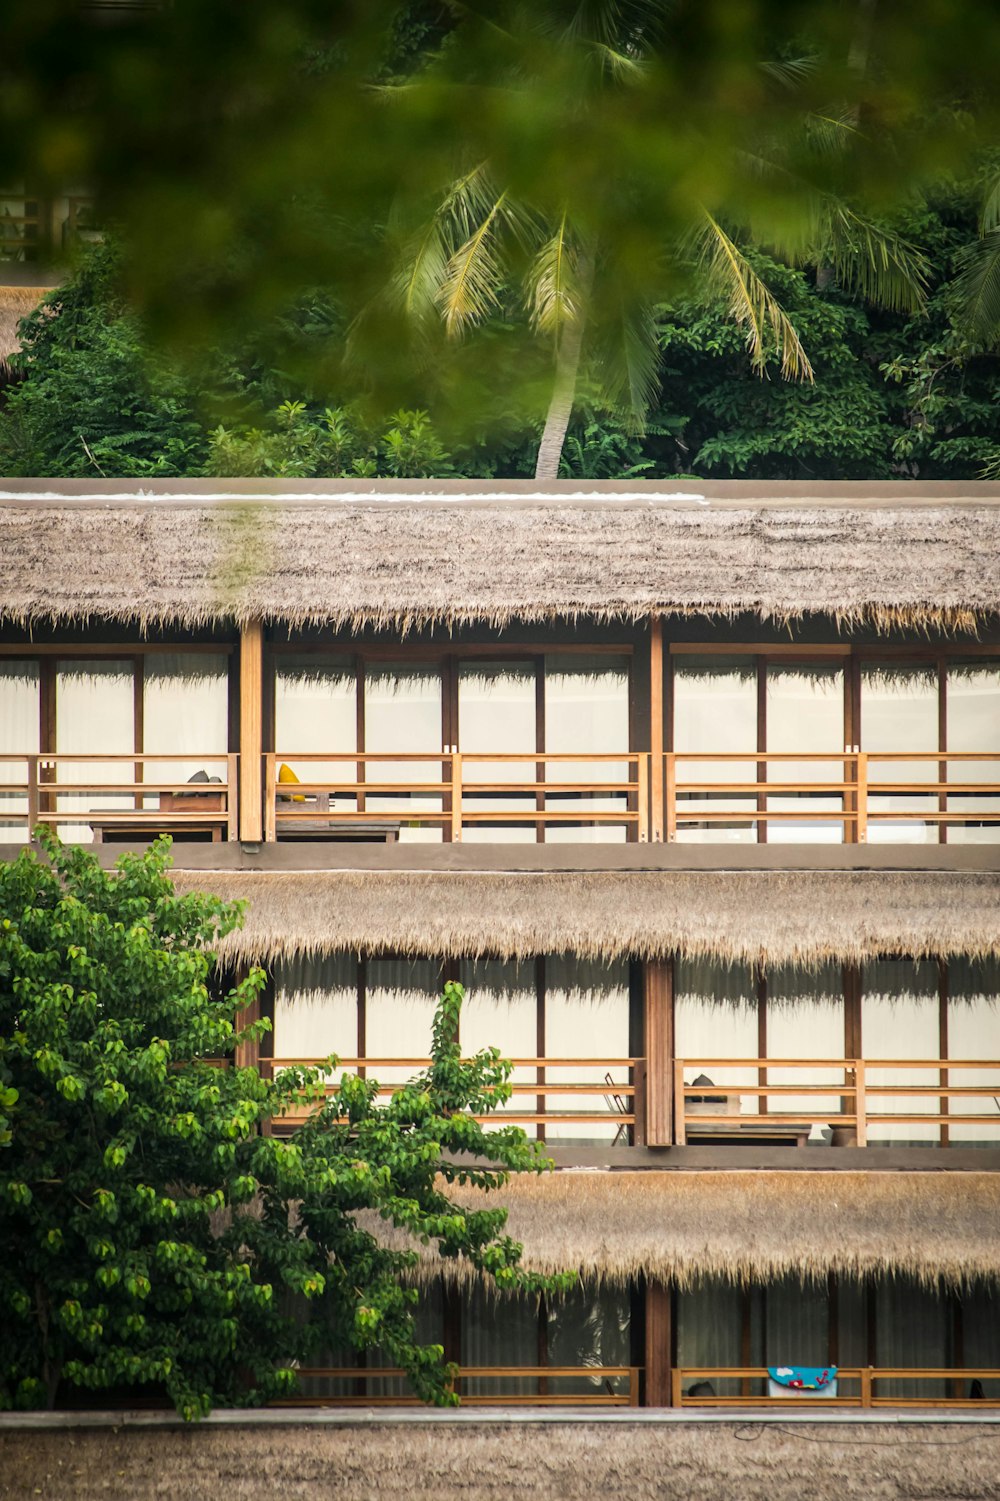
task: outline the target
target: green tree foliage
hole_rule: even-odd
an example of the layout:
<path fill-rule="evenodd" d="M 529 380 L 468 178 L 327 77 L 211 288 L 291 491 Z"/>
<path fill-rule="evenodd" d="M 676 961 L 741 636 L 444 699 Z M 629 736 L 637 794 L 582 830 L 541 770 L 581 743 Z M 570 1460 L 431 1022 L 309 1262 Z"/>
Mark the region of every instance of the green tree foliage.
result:
<path fill-rule="evenodd" d="M 324 1347 L 379 1347 L 426 1401 L 453 1402 L 441 1348 L 416 1343 L 412 1316 L 417 1294 L 404 1280 L 418 1252 L 385 1249 L 370 1231 L 380 1216 L 447 1257 L 466 1257 L 503 1291 L 564 1288 L 575 1278 L 536 1278 L 519 1268 L 520 1247 L 504 1236 L 501 1208 L 458 1209 L 447 1193 L 456 1181 L 497 1189 L 512 1171 L 541 1171 L 548 1162 L 516 1126 L 485 1134 L 471 1114 L 486 1114 L 510 1094 L 510 1067 L 491 1049 L 464 1063 L 456 1043 L 462 987 L 447 985 L 434 1020 L 431 1066 L 381 1106 L 376 1081 L 347 1075 L 323 1104 L 323 1070 L 289 1069 L 273 1082 L 233 1063 L 239 1037 L 259 1036 L 268 1024 L 240 1020 L 264 982 L 258 970 L 227 991 L 214 962 L 213 945 L 241 919 L 238 910 L 204 894 L 177 896 L 167 876 L 168 840 L 141 856 L 124 856 L 109 874 L 88 851 L 65 849 L 43 832 L 48 865 L 29 852 L 0 867 L 0 1164 L 0 1408 L 86 1401 L 88 1393 L 144 1391 L 167 1396 L 187 1419 L 220 1404 L 250 1404 L 295 1391 L 294 1365 Z M 286 1137 L 260 1133 L 304 1094 L 317 1102 L 309 1122 Z M 499 1165 L 488 1171 L 471 1164 L 477 1157 Z"/>
<path fill-rule="evenodd" d="M 163 477 L 199 471 L 207 450 L 206 435 L 197 418 L 190 376 L 150 348 L 138 317 L 130 310 L 122 289 L 120 249 L 112 242 L 91 247 L 74 275 L 21 324 L 22 352 L 17 362 L 26 379 L 9 393 L 0 423 L 0 467 L 11 476 L 51 475 L 61 477 Z"/>

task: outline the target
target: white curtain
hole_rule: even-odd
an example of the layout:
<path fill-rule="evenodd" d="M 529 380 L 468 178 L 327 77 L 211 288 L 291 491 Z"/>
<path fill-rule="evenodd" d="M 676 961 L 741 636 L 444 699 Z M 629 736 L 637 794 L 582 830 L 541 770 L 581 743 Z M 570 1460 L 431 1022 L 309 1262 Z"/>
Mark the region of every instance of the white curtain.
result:
<path fill-rule="evenodd" d="M 0 756 L 24 756 L 39 751 L 39 670 L 36 662 L 14 662 L 0 663 Z M 0 790 L 0 840 L 12 843 L 26 843 L 29 836 L 26 821 L 10 822 L 10 814 L 27 814 L 27 798 L 25 794 L 7 793 Z M 0 760 L 0 786 L 27 783 L 27 763 L 21 760 L 7 761 Z"/>

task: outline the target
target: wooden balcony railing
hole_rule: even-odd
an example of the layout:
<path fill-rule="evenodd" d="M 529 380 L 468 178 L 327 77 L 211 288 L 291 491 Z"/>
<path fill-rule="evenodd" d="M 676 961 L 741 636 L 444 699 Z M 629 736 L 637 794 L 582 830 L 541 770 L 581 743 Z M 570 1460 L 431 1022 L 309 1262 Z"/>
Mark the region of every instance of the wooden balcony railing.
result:
<path fill-rule="evenodd" d="M 642 1137 L 645 1060 L 638 1058 L 545 1058 L 513 1058 L 512 1099 L 489 1115 L 476 1115 L 474 1119 L 499 1125 L 535 1125 L 542 1140 L 547 1126 L 582 1126 L 591 1136 L 594 1127 L 605 1126 L 613 1140 L 631 1144 Z M 427 1069 L 430 1058 L 364 1058 L 340 1059 L 325 1091 L 328 1097 L 335 1094 L 341 1074 L 351 1071 L 380 1078 L 382 1072 Z M 323 1067 L 325 1058 L 281 1057 L 260 1060 L 260 1067 L 270 1077 L 289 1067 Z M 576 1069 L 588 1071 L 590 1078 L 549 1080 L 548 1072 L 555 1069 L 563 1073 Z M 304 1118 L 316 1106 L 304 1103 L 301 1111 L 291 1111 L 282 1118 L 290 1125 Z M 387 1098 L 403 1087 L 404 1080 L 379 1084 L 378 1095 Z M 532 1070 L 532 1078 L 519 1076 L 522 1070 Z"/>
<path fill-rule="evenodd" d="M 642 1368 L 626 1366 L 549 1366 L 463 1366 L 454 1384 L 463 1406 L 501 1405 L 634 1407 L 639 1405 L 639 1380 Z M 388 1381 L 405 1381 L 405 1372 L 397 1368 L 317 1367 L 298 1370 L 300 1380 L 348 1382 L 362 1389 L 343 1395 L 300 1396 L 276 1401 L 273 1406 L 383 1406 L 420 1405 L 420 1399 L 412 1395 L 395 1395 L 377 1391 L 378 1386 Z M 557 1390 L 568 1381 L 588 1383 L 589 1390 L 572 1393 Z M 531 1393 L 510 1391 L 510 1383 L 532 1382 L 537 1389 Z M 491 1392 L 468 1392 L 466 1388 L 471 1383 L 490 1383 Z"/>
<path fill-rule="evenodd" d="M 86 830 L 98 842 L 114 837 L 148 840 L 160 832 L 179 834 L 203 833 L 214 839 L 238 838 L 237 754 L 159 755 L 132 753 L 109 755 L 45 753 L 24 756 L 0 755 L 0 825 L 29 833 L 41 823 L 60 830 Z M 190 775 L 208 769 L 221 778 L 215 782 L 190 782 Z"/>
<path fill-rule="evenodd" d="M 949 1128 L 990 1126 L 1000 1139 L 1000 1061 L 947 1059 L 789 1059 L 773 1058 L 678 1058 L 674 1065 L 675 1142 L 684 1146 L 692 1135 L 740 1140 L 797 1133 L 802 1142 L 814 1126 L 829 1126 L 841 1143 L 864 1147 L 877 1128 L 913 1125 L 936 1128 L 945 1142 Z M 687 1082 L 707 1071 L 755 1071 L 755 1082 Z M 936 1073 L 936 1080 L 889 1081 L 880 1076 L 913 1072 Z M 990 1078 L 973 1084 L 952 1083 L 952 1073 L 961 1078 L 963 1070 L 974 1070 Z M 980 1100 L 988 1107 L 980 1111 L 975 1107 Z M 804 1076 L 788 1081 L 788 1073 Z M 780 1082 L 771 1082 L 775 1075 L 784 1075 Z"/>
<path fill-rule="evenodd" d="M 800 1411 L 818 1407 L 876 1408 L 881 1407 L 919 1407 L 932 1408 L 968 1406 L 983 1408 L 1000 1407 L 1000 1383 L 994 1396 L 971 1395 L 972 1383 L 1000 1382 L 1000 1368 L 839 1367 L 837 1374 L 837 1397 L 825 1397 L 820 1394 L 767 1396 L 767 1367 L 675 1367 L 671 1373 L 673 1406 L 724 1407 L 798 1407 Z M 711 1385 L 719 1381 L 740 1382 L 740 1394 L 692 1394 L 684 1389 L 692 1384 Z M 888 1382 L 915 1388 L 909 1395 L 889 1394 L 883 1389 Z M 948 1388 L 948 1394 L 918 1394 L 921 1383 Z M 748 1390 L 753 1382 L 759 1387 L 756 1396 Z"/>
<path fill-rule="evenodd" d="M 1000 826 L 1000 752 L 866 752 L 846 750 L 843 754 L 666 752 L 665 838 L 673 842 L 684 827 L 767 827 L 772 824 L 830 826 L 849 842 L 866 843 L 874 825 L 884 824 Z M 973 764 L 992 767 L 992 779 L 964 780 L 960 772 Z M 816 778 L 782 777 L 781 767 L 815 767 Z M 720 768 L 720 779 L 692 779 L 691 766 Z M 724 776 L 727 766 L 753 766 L 753 778 Z M 911 775 L 890 774 L 900 763 L 913 771 Z M 838 777 L 828 775 L 831 764 L 840 767 Z M 954 807 L 951 799 L 962 799 L 966 806 Z M 957 777 L 949 770 L 954 762 L 958 769 Z"/>
<path fill-rule="evenodd" d="M 293 837 L 296 829 L 348 828 L 351 824 L 371 825 L 376 819 L 403 826 L 443 829 L 457 843 L 468 827 L 622 826 L 630 839 L 647 840 L 649 822 L 649 754 L 641 753 L 559 755 L 547 753 L 473 754 L 452 751 L 440 753 L 358 753 L 265 755 L 265 838 Z M 307 778 L 306 769 L 319 763 L 343 768 L 344 776 Z M 298 785 L 279 782 L 280 765 L 289 765 L 301 779 Z"/>
<path fill-rule="evenodd" d="M 472 754 L 451 750 L 439 753 L 289 753 L 265 756 L 265 838 L 270 839 L 377 825 L 440 829 L 455 843 L 471 828 L 620 827 L 628 840 L 678 840 L 687 831 L 789 825 L 818 839 L 865 843 L 877 827 L 1000 827 L 1000 752 L 701 753 L 693 752 L 594 754 Z M 285 763 L 302 779 L 297 786 L 279 782 L 280 764 Z"/>

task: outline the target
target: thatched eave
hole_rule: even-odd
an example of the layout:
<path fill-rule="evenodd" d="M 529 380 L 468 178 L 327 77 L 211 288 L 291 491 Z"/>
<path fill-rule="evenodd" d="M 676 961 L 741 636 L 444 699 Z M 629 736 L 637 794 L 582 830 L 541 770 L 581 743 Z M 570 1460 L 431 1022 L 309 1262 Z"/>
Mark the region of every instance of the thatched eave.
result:
<path fill-rule="evenodd" d="M 643 1274 L 683 1286 L 711 1277 L 740 1283 L 761 1282 L 790 1275 L 816 1282 L 832 1272 L 849 1280 L 869 1275 L 904 1275 L 929 1285 L 941 1283 L 956 1287 L 1000 1276 L 1000 1173 L 841 1172 L 835 1173 L 741 1170 L 681 1173 L 564 1171 L 539 1177 L 519 1176 L 485 1200 L 478 1190 L 458 1189 L 454 1196 L 466 1207 L 503 1204 L 509 1208 L 507 1233 L 524 1246 L 523 1265 L 540 1273 L 578 1267 L 585 1277 L 621 1283 Z M 417 1270 L 420 1281 L 440 1275 L 459 1283 L 476 1279 L 469 1263 L 424 1255 Z"/>
<path fill-rule="evenodd" d="M 419 495 L 388 482 L 366 493 L 330 486 L 328 495 L 254 495 L 62 496 L 58 488 L 0 494 L 0 616 L 19 623 L 103 620 L 193 628 L 224 621 L 268 620 L 294 626 L 410 628 L 557 619 L 632 620 L 658 615 L 732 617 L 747 612 L 775 622 L 818 613 L 852 625 L 969 629 L 1000 610 L 1000 505 L 991 485 L 920 497 L 920 490 L 873 497 L 871 486 L 839 487 L 838 496 L 763 499 L 758 488 L 697 483 L 692 492 L 653 487 L 582 495 L 567 481 L 540 493 L 458 493 L 446 482 Z"/>
<path fill-rule="evenodd" d="M 1000 955 L 1000 873 L 954 873 L 909 871 L 643 871 L 537 872 L 328 870 L 286 872 L 176 871 L 173 878 L 180 890 L 204 889 L 249 903 L 244 928 L 227 938 L 224 951 L 235 959 L 262 961 L 284 956 L 384 950 L 414 956 L 450 957 L 483 955 L 524 958 L 543 953 L 570 952 L 591 958 L 709 956 L 729 962 L 795 963 L 813 967 L 827 960 L 862 962 L 887 954 L 936 957 Z"/>
<path fill-rule="evenodd" d="M 20 320 L 32 312 L 49 289 L 45 287 L 15 286 L 0 286 L 0 380 L 10 374 L 10 358 L 20 351 L 19 328 Z"/>

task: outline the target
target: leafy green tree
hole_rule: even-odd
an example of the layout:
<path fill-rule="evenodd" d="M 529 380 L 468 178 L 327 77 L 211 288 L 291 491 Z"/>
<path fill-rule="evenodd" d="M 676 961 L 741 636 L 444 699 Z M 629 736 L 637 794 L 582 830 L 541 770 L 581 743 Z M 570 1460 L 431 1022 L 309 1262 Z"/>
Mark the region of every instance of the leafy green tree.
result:
<path fill-rule="evenodd" d="M 38 309 L 21 323 L 22 352 L 15 362 L 26 379 L 9 394 L 0 422 L 0 467 L 11 476 L 46 475 L 71 478 L 166 477 L 199 471 L 208 445 L 192 393 L 191 371 L 182 371 L 152 348 L 123 291 L 120 248 L 111 241 L 90 247 L 72 278 L 45 298 Z"/>
<path fill-rule="evenodd" d="M 259 1037 L 268 1023 L 240 1021 L 264 981 L 258 970 L 227 990 L 212 948 L 240 919 L 240 911 L 204 894 L 177 896 L 167 875 L 168 840 L 104 872 L 90 851 L 64 848 L 42 831 L 48 865 L 30 851 L 0 867 L 0 1106 L 8 1120 L 0 1147 L 0 1406 L 24 1408 L 85 1400 L 88 1392 L 164 1393 L 188 1419 L 218 1404 L 253 1404 L 295 1390 L 294 1365 L 324 1347 L 378 1348 L 405 1370 L 422 1399 L 454 1402 L 441 1348 L 416 1343 L 412 1311 L 418 1294 L 404 1282 L 418 1251 L 386 1249 L 369 1228 L 381 1217 L 447 1257 L 466 1257 L 503 1291 L 567 1287 L 574 1277 L 539 1279 L 519 1267 L 520 1247 L 503 1235 L 503 1208 L 458 1209 L 447 1192 L 456 1181 L 497 1189 L 511 1171 L 541 1171 L 548 1162 L 516 1126 L 485 1133 L 471 1115 L 488 1113 L 510 1094 L 510 1067 L 491 1049 L 464 1063 L 456 1042 L 462 987 L 448 985 L 435 1015 L 431 1066 L 380 1106 L 376 1081 L 346 1075 L 324 1103 L 322 1070 L 289 1069 L 273 1082 L 233 1062 L 240 1037 Z M 317 1105 L 307 1124 L 285 1136 L 261 1133 L 304 1095 Z"/>

